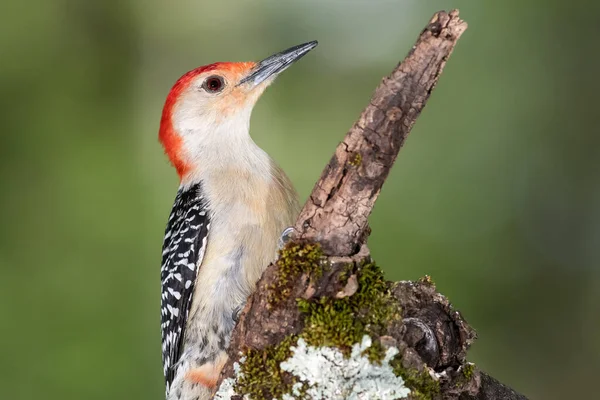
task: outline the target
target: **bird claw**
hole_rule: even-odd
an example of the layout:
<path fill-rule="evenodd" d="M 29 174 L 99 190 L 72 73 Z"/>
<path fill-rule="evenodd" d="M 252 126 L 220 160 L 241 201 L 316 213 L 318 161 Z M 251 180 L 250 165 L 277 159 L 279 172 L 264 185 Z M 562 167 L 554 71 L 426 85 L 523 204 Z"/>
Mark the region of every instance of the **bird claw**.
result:
<path fill-rule="evenodd" d="M 235 308 L 232 313 L 232 318 L 235 323 L 239 322 L 238 321 L 242 310 L 242 306 L 239 306 Z"/>
<path fill-rule="evenodd" d="M 290 226 L 285 229 L 282 233 L 279 239 L 278 244 L 278 248 L 281 249 L 291 240 L 291 237 L 295 230 L 294 227 Z"/>

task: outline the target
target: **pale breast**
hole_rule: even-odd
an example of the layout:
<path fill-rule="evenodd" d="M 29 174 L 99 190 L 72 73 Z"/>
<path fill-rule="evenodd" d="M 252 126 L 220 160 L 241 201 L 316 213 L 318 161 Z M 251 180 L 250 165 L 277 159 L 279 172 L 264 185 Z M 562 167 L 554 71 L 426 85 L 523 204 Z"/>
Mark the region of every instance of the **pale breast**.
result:
<path fill-rule="evenodd" d="M 214 313 L 224 315 L 243 304 L 254 289 L 256 282 L 270 262 L 275 258 L 279 238 L 284 229 L 292 224 L 298 212 L 296 194 L 288 179 L 278 167 L 274 166 L 272 171 L 269 175 L 250 173 L 234 169 L 219 172 L 218 176 L 209 176 L 203 183 L 207 198 L 211 219 L 211 228 L 209 234 L 207 248 L 198 276 L 192 306 L 192 312 L 202 308 L 209 309 Z"/>

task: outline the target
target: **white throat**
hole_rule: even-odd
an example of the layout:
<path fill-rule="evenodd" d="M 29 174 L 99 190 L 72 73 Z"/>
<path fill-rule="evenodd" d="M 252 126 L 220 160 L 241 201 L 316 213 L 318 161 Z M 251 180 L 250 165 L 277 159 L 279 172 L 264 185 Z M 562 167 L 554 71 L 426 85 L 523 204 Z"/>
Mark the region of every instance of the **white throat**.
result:
<path fill-rule="evenodd" d="M 272 171 L 272 160 L 251 138 L 249 132 L 249 125 L 252 106 L 247 107 L 233 114 L 219 117 L 210 112 L 201 115 L 191 112 L 186 112 L 185 105 L 177 111 L 174 120 L 174 127 L 183 139 L 182 149 L 186 149 L 185 160 L 192 169 L 182 182 L 184 186 L 209 178 L 224 171 L 238 171 L 243 175 L 252 174 L 270 181 Z"/>

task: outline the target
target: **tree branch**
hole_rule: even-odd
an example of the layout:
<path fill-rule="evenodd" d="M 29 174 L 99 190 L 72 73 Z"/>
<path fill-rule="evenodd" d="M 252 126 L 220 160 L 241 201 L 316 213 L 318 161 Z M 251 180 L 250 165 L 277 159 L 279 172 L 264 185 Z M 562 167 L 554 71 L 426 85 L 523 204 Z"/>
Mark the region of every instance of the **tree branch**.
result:
<path fill-rule="evenodd" d="M 288 373 L 281 371 L 277 360 L 267 361 L 280 344 L 306 340 L 311 345 L 336 346 L 348 354 L 350 345 L 363 333 L 373 340 L 371 356 L 375 358 L 391 347 L 399 352 L 393 361 L 394 373 L 402 377 L 411 391 L 408 398 L 455 399 L 526 399 L 466 362 L 466 353 L 476 334 L 444 296 L 438 293 L 429 278 L 416 282 L 387 283 L 372 262 L 365 242 L 369 231 L 367 219 L 399 151 L 430 95 L 454 47 L 467 26 L 454 10 L 435 14 L 405 59 L 377 88 L 368 106 L 337 148 L 299 216 L 291 242 L 282 251 L 278 260 L 267 268 L 241 315 L 230 342 L 229 359 L 223 370 L 220 382 L 234 376 L 233 364 L 243 357 L 261 365 L 253 372 L 259 376 L 265 367 L 277 369 L 263 382 L 247 379 L 243 389 L 258 393 L 260 398 L 274 398 L 281 386 L 289 387 L 298 380 Z M 350 311 L 352 319 L 344 319 Z M 336 314 L 341 309 L 345 315 Z"/>
<path fill-rule="evenodd" d="M 368 217 L 400 149 L 433 90 L 444 67 L 458 40 L 467 27 L 466 23 L 459 19 L 457 11 L 436 13 L 422 33 L 404 61 L 397 66 L 391 74 L 383 79 L 359 119 L 350 130 L 330 161 L 300 214 L 295 228 L 301 238 L 320 242 L 326 254 L 343 256 L 355 253 L 366 234 Z"/>

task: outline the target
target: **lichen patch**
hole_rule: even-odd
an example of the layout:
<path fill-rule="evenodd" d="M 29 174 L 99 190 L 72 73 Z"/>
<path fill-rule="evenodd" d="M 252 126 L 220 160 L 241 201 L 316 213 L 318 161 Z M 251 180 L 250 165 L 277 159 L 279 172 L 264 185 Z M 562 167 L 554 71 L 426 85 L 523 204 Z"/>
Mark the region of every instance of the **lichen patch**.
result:
<path fill-rule="evenodd" d="M 360 343 L 355 343 L 348 358 L 337 347 L 317 347 L 308 345 L 303 339 L 299 339 L 297 345 L 292 347 L 293 355 L 287 360 L 280 364 L 281 369 L 298 378 L 299 382 L 293 388 L 292 394 L 286 396 L 281 400 L 287 400 L 302 397 L 308 399 L 357 400 L 367 398 L 376 398 L 382 400 L 390 400 L 408 397 L 410 390 L 405 385 L 403 379 L 395 374 L 389 363 L 398 352 L 396 348 L 388 348 L 380 365 L 374 364 L 363 354 L 373 345 L 370 337 L 365 335 Z"/>

